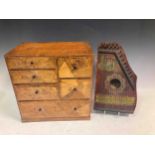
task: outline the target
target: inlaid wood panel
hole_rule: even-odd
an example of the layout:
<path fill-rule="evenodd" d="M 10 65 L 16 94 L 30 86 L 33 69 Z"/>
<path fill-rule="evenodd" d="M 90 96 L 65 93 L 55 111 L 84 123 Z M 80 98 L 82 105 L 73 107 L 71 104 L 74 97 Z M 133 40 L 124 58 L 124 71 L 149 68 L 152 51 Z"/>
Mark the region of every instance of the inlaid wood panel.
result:
<path fill-rule="evenodd" d="M 56 120 L 62 118 L 65 120 L 76 119 L 84 118 L 87 119 L 90 117 L 90 107 L 89 100 L 74 100 L 74 102 L 72 101 L 37 101 L 23 102 L 19 102 L 19 107 L 22 112 L 22 120 L 25 121 L 31 121 L 45 120 L 52 120 L 50 119 Z"/>
<path fill-rule="evenodd" d="M 56 59 L 52 57 L 14 57 L 12 58 L 8 58 L 7 61 L 8 67 L 11 69 L 55 69 L 56 67 Z"/>
<path fill-rule="evenodd" d="M 61 80 L 60 81 L 60 97 L 64 99 L 78 99 L 89 98 L 91 94 L 91 80 L 89 79 L 63 79 Z"/>
<path fill-rule="evenodd" d="M 31 86 L 27 85 L 15 85 L 14 87 L 17 95 L 17 99 L 20 101 L 25 100 L 43 100 L 58 99 L 58 92 L 57 87 L 49 85 L 38 85 L 34 86 L 30 85 Z"/>
<path fill-rule="evenodd" d="M 86 56 L 88 57 L 66 57 L 60 58 L 58 59 L 59 77 L 62 78 L 69 78 L 86 77 L 91 77 L 92 75 L 92 57 Z"/>

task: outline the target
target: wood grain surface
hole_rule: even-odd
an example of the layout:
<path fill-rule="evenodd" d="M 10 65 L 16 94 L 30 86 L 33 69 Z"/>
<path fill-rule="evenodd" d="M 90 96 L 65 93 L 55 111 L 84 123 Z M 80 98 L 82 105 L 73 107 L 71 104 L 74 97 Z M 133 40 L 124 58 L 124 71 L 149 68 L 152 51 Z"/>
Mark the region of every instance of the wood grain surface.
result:
<path fill-rule="evenodd" d="M 58 60 L 59 76 L 61 78 L 70 78 L 87 77 L 91 77 L 92 75 L 92 57 L 90 56 L 86 56 L 88 57 L 69 57 L 59 58 Z"/>
<path fill-rule="evenodd" d="M 56 69 L 56 59 L 49 57 L 36 57 L 38 58 L 34 57 L 11 57 L 13 58 L 9 58 L 8 57 L 7 62 L 9 69 Z"/>
<path fill-rule="evenodd" d="M 89 99 L 91 94 L 91 79 L 64 79 L 60 80 L 60 97 L 64 99 L 81 99 L 86 98 L 84 99 Z"/>
<path fill-rule="evenodd" d="M 30 85 L 14 85 L 17 96 L 18 101 L 33 100 L 45 100 L 58 99 L 58 91 L 56 87 L 55 86 L 47 85 L 32 85 L 34 86 Z"/>
<path fill-rule="evenodd" d="M 14 84 L 26 84 L 41 83 L 53 83 L 57 82 L 57 78 L 56 71 L 50 70 L 19 70 L 15 71 L 10 71 L 10 73 L 12 80 Z"/>
<path fill-rule="evenodd" d="M 13 49 L 5 55 L 5 58 L 14 89 L 22 119 L 22 121 L 31 121 L 64 120 L 80 120 L 90 119 L 91 96 L 92 84 L 93 62 L 93 56 L 91 48 L 89 44 L 84 42 L 51 42 L 47 43 L 24 43 L 20 45 Z"/>
<path fill-rule="evenodd" d="M 84 118 L 89 118 L 90 116 L 90 105 L 89 100 L 84 100 L 64 101 L 60 101 L 56 100 L 58 101 L 37 101 L 23 102 L 19 102 L 19 107 L 22 112 L 22 119 L 23 121 L 27 121 L 48 120 L 57 120 L 58 118 L 68 120 Z"/>
<path fill-rule="evenodd" d="M 15 48 L 10 51 L 10 52 L 5 55 L 5 57 L 10 57 L 14 56 L 19 57 L 23 56 L 26 57 L 39 57 L 43 56 L 47 57 L 54 56 L 71 56 L 69 55 L 75 56 L 84 55 L 84 56 L 88 55 L 92 55 L 92 50 L 90 44 L 86 42 L 51 42 L 37 43 L 27 42 L 29 43 L 25 43 L 21 44 Z"/>
<path fill-rule="evenodd" d="M 124 51 L 122 47 L 116 43 L 102 43 L 98 49 L 97 66 L 96 82 L 95 99 L 95 106 L 94 104 L 95 109 L 99 110 L 112 111 L 118 112 L 133 113 L 136 106 L 137 99 L 136 84 L 137 77 L 131 68 L 129 64 L 126 56 Z"/>

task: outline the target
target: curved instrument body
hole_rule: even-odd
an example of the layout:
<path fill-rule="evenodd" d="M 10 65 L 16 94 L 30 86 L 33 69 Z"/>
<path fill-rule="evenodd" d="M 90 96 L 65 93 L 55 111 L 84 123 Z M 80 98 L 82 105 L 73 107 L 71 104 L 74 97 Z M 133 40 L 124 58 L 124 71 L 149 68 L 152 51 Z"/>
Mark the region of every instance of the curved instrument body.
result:
<path fill-rule="evenodd" d="M 96 77 L 96 81 L 95 100 L 95 104 L 94 108 L 99 110 L 112 111 L 120 112 L 133 113 L 136 106 L 137 98 L 136 85 L 137 77 L 131 68 L 128 62 L 127 58 L 123 49 L 119 44 L 115 43 L 104 43 L 99 46 L 98 51 L 97 63 L 96 70 L 97 70 Z"/>

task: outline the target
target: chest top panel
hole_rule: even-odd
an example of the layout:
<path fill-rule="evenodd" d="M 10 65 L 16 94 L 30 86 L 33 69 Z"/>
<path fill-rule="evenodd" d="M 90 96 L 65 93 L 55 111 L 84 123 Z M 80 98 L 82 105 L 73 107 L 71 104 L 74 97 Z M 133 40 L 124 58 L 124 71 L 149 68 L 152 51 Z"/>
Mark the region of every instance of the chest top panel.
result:
<path fill-rule="evenodd" d="M 34 42 L 30 42 L 28 43 L 24 43 L 11 50 L 11 51 L 4 56 L 9 57 L 16 57 L 20 56 L 25 57 L 32 57 L 30 56 L 37 57 L 42 57 L 47 56 L 45 57 L 56 56 L 77 56 L 88 55 L 92 55 L 92 51 L 90 45 L 86 42 L 50 42 L 42 43 Z"/>

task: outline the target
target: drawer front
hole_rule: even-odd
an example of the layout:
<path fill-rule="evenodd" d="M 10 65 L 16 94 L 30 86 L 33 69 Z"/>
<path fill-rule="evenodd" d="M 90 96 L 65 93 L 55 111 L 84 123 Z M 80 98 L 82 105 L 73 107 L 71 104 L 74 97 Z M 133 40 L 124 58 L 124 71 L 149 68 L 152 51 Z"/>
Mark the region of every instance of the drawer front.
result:
<path fill-rule="evenodd" d="M 92 57 L 88 56 L 86 57 L 71 57 L 59 58 L 58 60 L 59 76 L 61 78 L 66 78 L 87 77 L 91 77 L 92 75 Z"/>
<path fill-rule="evenodd" d="M 60 97 L 64 99 L 85 99 L 83 98 L 87 99 L 90 98 L 91 94 L 91 79 L 61 79 L 60 82 Z"/>
<path fill-rule="evenodd" d="M 56 71 L 52 70 L 24 70 L 22 71 L 10 71 L 11 78 L 14 84 L 26 84 L 41 83 L 53 83 L 57 82 L 57 78 Z"/>
<path fill-rule="evenodd" d="M 85 117 L 89 118 L 90 114 L 90 104 L 89 100 L 83 100 L 79 101 L 74 100 L 76 101 L 35 101 L 23 102 L 19 102 L 19 106 L 21 113 L 23 121 L 32 121 L 56 119 L 61 120 L 69 118 L 68 119 L 74 118 L 74 119 L 78 118 Z"/>
<path fill-rule="evenodd" d="M 20 57 L 16 58 L 8 58 L 7 60 L 7 64 L 9 69 L 55 69 L 56 67 L 56 60 L 55 58 L 41 57 Z"/>
<path fill-rule="evenodd" d="M 43 100 L 58 99 L 58 95 L 57 88 L 53 86 L 36 86 L 20 85 L 15 85 L 14 88 L 15 88 L 16 96 L 18 101 L 33 100 Z"/>

